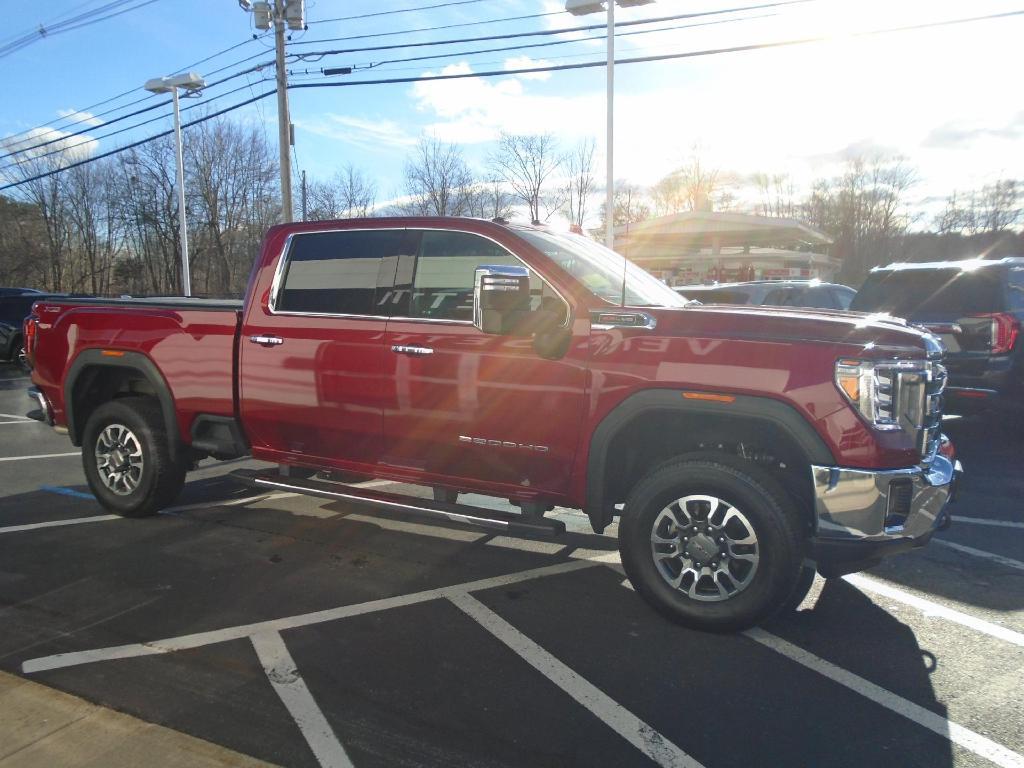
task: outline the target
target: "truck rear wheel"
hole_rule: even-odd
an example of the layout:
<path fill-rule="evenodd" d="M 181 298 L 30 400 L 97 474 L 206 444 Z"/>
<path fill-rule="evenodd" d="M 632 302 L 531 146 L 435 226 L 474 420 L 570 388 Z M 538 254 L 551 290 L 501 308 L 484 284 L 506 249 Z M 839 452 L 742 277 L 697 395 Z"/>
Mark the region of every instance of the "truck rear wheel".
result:
<path fill-rule="evenodd" d="M 800 526 L 783 490 L 758 467 L 727 457 L 681 457 L 660 466 L 635 485 L 625 504 L 619 528 L 619 546 L 624 568 L 636 591 L 660 612 L 680 624 L 702 630 L 724 632 L 752 627 L 783 607 L 797 587 L 803 561 Z"/>
<path fill-rule="evenodd" d="M 91 490 L 99 502 L 113 513 L 129 517 L 140 517 L 153 515 L 176 499 L 184 483 L 186 466 L 182 458 L 171 451 L 159 406 L 146 397 L 129 397 L 111 401 L 97 408 L 90 416 L 84 429 L 82 445 L 83 466 Z"/>

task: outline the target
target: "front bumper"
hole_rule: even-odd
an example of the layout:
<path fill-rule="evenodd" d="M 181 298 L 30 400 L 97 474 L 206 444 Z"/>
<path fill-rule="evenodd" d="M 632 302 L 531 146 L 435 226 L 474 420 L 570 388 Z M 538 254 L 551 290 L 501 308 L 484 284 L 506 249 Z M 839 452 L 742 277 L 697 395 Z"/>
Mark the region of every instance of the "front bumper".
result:
<path fill-rule="evenodd" d="M 938 453 L 926 465 L 894 470 L 866 470 L 812 465 L 817 531 L 811 543 L 813 556 L 820 574 L 830 577 L 862 570 L 876 563 L 883 557 L 926 544 L 936 530 L 949 524 L 946 506 L 952 500 L 962 469 L 959 462 Z"/>

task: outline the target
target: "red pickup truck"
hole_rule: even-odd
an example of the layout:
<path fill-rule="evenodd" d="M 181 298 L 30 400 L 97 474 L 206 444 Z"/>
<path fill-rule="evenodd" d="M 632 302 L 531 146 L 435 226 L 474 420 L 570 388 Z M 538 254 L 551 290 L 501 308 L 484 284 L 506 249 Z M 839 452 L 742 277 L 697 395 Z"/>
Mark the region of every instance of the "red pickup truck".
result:
<path fill-rule="evenodd" d="M 828 578 L 868 567 L 885 555 L 921 545 L 950 520 L 947 509 L 958 471 L 951 446 L 940 433 L 944 373 L 940 345 L 931 335 L 893 320 L 843 312 L 709 306 L 689 301 L 624 259 L 583 237 L 528 226 L 460 218 L 382 218 L 282 225 L 269 230 L 243 302 L 186 299 L 46 300 L 37 303 L 24 331 L 39 413 L 83 449 L 84 470 L 96 499 L 115 513 L 142 517 L 172 504 L 197 459 L 252 456 L 278 466 L 234 474 L 256 488 L 281 488 L 525 533 L 559 533 L 565 526 L 544 516 L 555 505 L 583 510 L 599 533 L 617 518 L 622 563 L 637 592 L 675 621 L 714 631 L 750 626 L 805 595 L 816 570 Z M 433 487 L 433 500 L 369 490 L 340 482 L 342 472 Z M 510 499 L 519 511 L 505 514 L 457 503 L 464 491 Z"/>

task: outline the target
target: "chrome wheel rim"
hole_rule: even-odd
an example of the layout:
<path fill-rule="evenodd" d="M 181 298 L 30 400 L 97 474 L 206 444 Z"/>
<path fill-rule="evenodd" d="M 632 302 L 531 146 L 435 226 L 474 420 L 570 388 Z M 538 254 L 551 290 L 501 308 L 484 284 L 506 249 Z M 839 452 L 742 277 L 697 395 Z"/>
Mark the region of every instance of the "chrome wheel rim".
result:
<path fill-rule="evenodd" d="M 665 506 L 655 518 L 651 532 L 651 551 L 657 571 L 670 586 L 696 601 L 717 602 L 731 599 L 749 586 L 757 571 L 759 560 L 759 545 L 755 530 L 747 517 L 737 507 L 719 497 L 704 495 L 690 495 L 676 500 Z"/>
<path fill-rule="evenodd" d="M 111 424 L 102 431 L 97 439 L 95 450 L 96 465 L 100 479 L 109 490 L 122 497 L 130 494 L 140 485 L 144 464 L 143 453 L 141 443 L 131 430 L 120 424 Z"/>

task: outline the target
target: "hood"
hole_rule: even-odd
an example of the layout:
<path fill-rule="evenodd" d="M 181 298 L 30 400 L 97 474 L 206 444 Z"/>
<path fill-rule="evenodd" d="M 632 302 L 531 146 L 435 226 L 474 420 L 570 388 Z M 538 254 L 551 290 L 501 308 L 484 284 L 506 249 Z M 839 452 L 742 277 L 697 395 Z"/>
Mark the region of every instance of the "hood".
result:
<path fill-rule="evenodd" d="M 912 356 L 919 357 L 926 355 L 938 345 L 925 330 L 906 325 L 906 321 L 886 315 L 834 310 L 781 308 L 758 306 L 692 305 L 680 308 L 644 308 L 657 319 L 657 333 L 669 335 L 698 335 L 792 342 L 825 343 L 856 346 L 868 357 Z"/>

